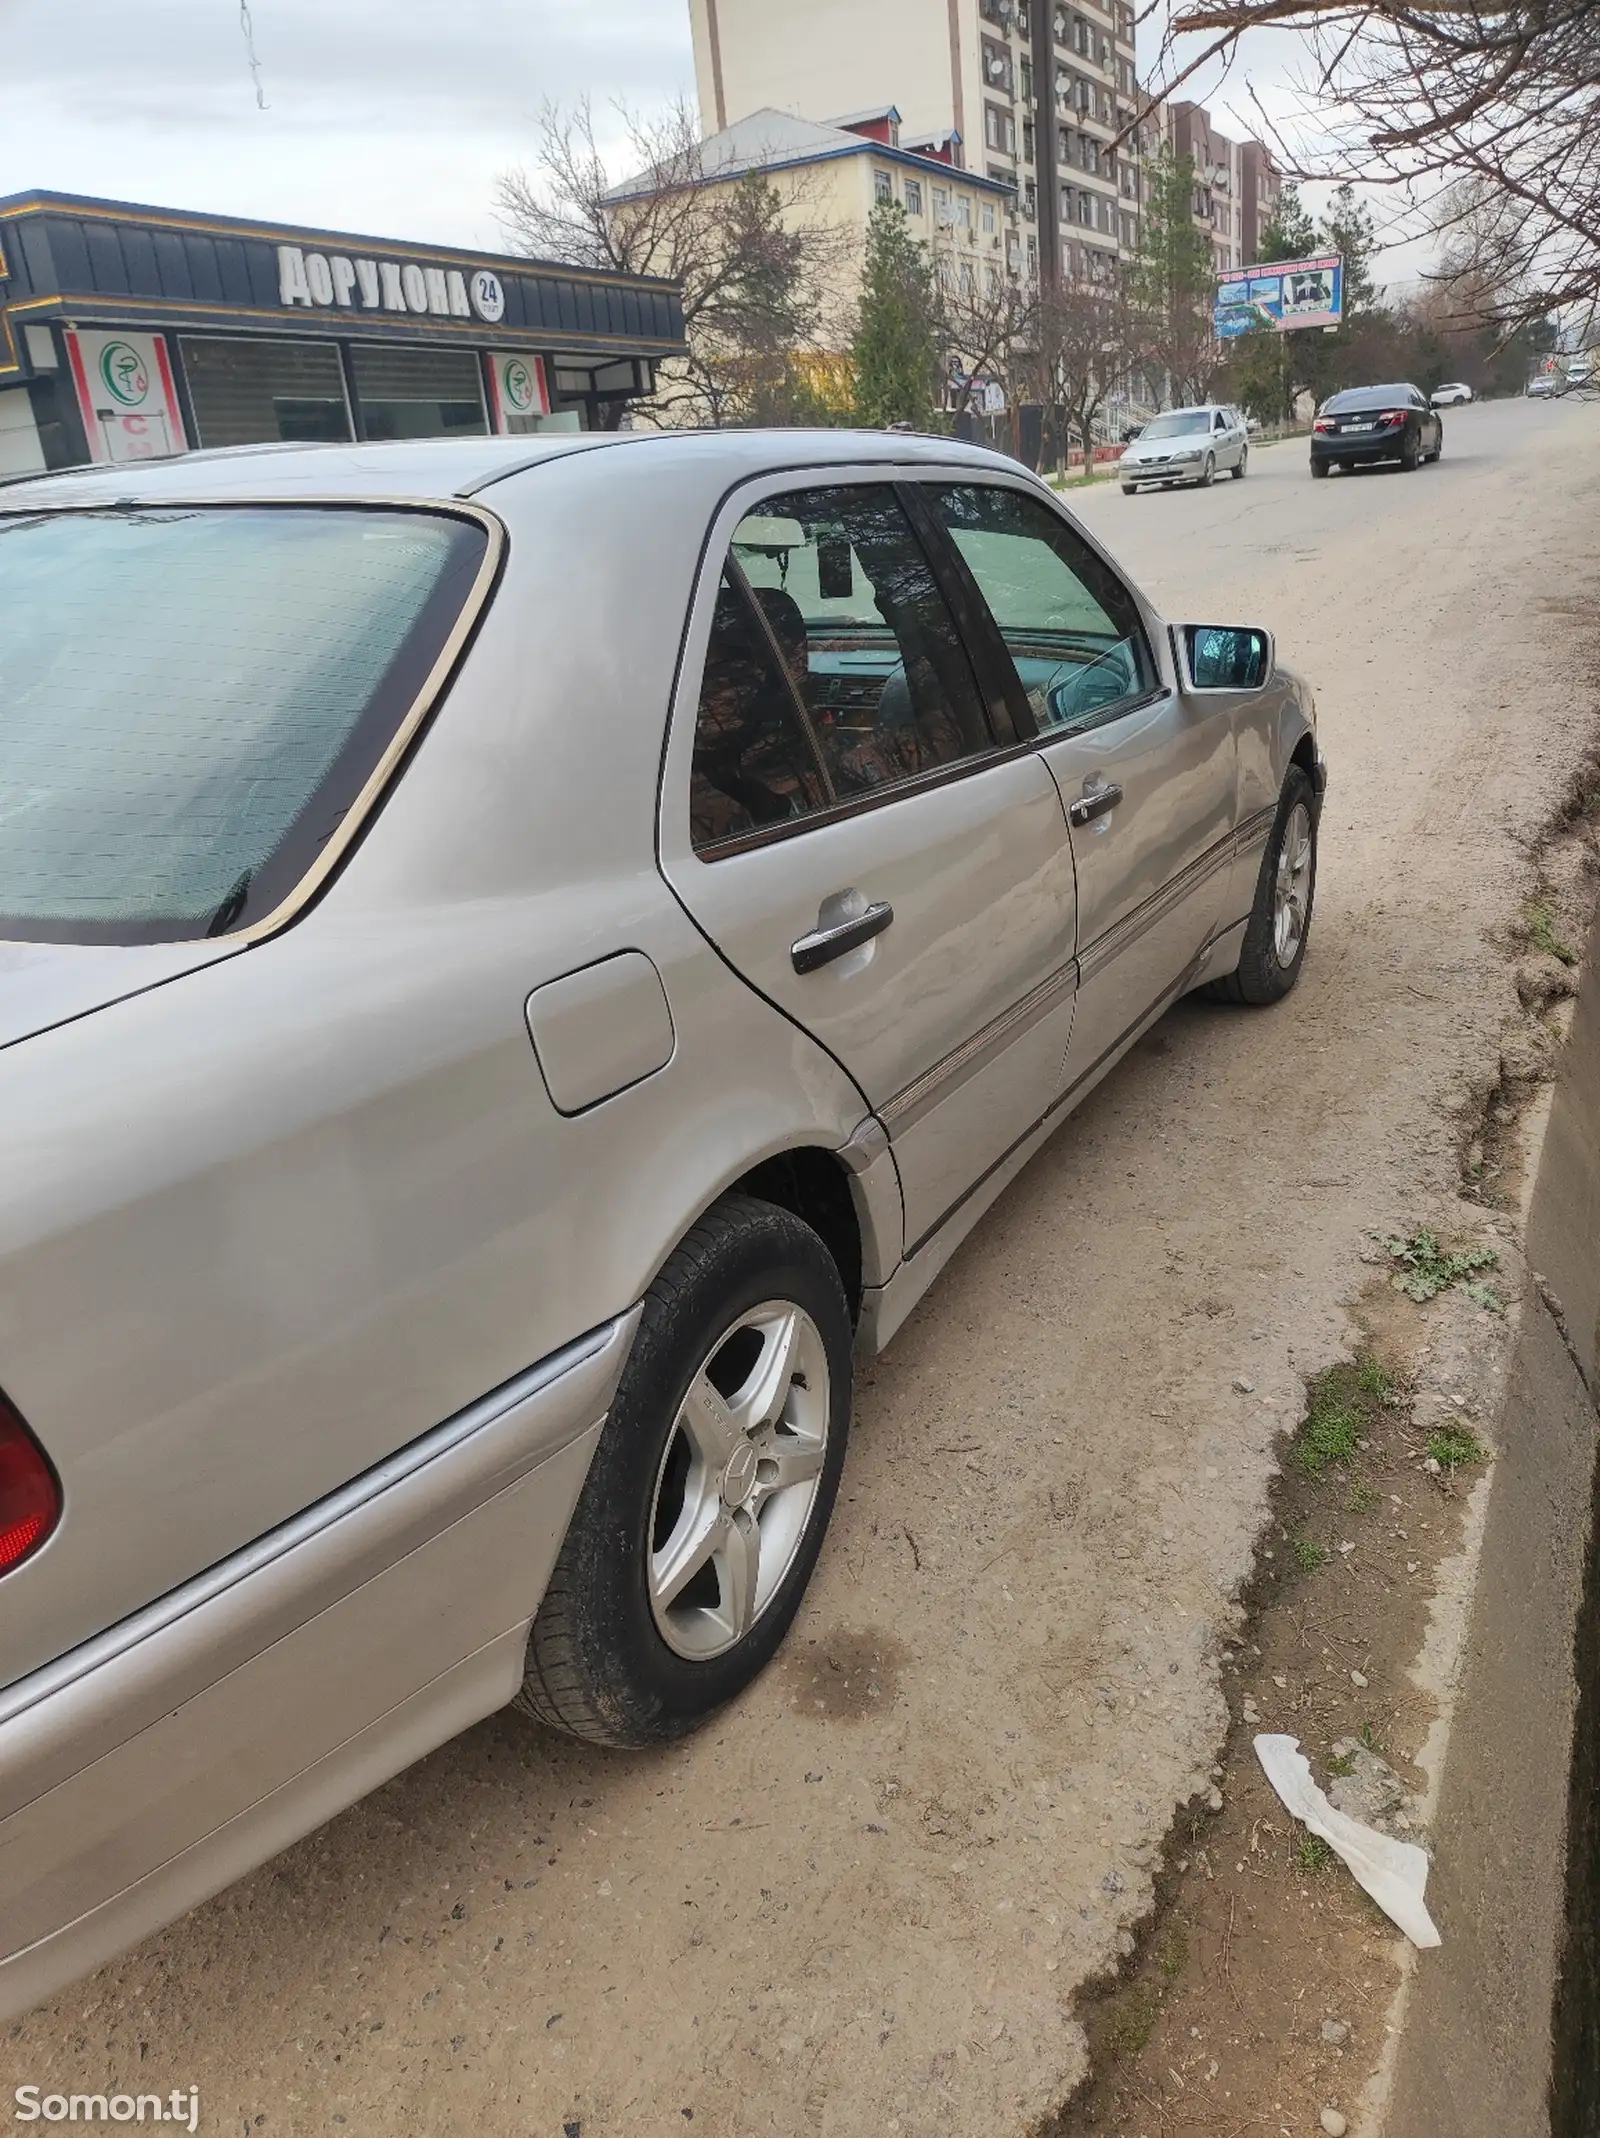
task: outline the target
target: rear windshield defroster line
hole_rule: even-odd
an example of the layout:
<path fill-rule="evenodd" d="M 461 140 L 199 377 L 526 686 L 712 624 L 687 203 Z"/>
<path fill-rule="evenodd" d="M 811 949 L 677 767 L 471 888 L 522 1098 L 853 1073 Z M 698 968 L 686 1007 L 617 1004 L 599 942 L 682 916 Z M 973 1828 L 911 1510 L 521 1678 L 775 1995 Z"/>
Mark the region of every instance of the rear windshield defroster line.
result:
<path fill-rule="evenodd" d="M 160 943 L 245 932 L 279 910 L 329 851 L 404 726 L 476 594 L 491 538 L 480 522 L 442 511 L 387 505 L 263 504 L 71 510 L 0 517 L 0 938 L 83 943 Z"/>

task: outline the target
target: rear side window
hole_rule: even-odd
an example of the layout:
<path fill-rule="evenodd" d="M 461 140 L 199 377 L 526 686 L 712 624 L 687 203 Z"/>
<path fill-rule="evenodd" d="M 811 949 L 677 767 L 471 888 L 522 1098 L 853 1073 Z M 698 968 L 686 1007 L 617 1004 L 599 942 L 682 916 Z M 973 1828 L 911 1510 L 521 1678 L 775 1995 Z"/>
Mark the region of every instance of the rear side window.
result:
<path fill-rule="evenodd" d="M 1128 589 L 1088 545 L 1040 502 L 1008 488 L 973 485 L 933 491 L 935 505 L 978 585 L 1015 665 L 1036 726 L 1047 738 L 1095 724 L 1154 688 L 1155 673 L 1136 603 Z"/>
<path fill-rule="evenodd" d="M 0 936 L 37 940 L 131 943 L 196 939 L 248 926 L 280 905 L 338 835 L 408 715 L 474 590 L 489 540 L 479 525 L 446 516 L 378 508 L 154 508 L 0 517 Z"/>
<path fill-rule="evenodd" d="M 749 594 L 726 572 L 718 593 L 696 726 L 691 778 L 691 837 L 698 850 L 806 815 L 826 805 L 830 796 L 821 766 L 801 722 L 770 635 L 754 612 Z"/>

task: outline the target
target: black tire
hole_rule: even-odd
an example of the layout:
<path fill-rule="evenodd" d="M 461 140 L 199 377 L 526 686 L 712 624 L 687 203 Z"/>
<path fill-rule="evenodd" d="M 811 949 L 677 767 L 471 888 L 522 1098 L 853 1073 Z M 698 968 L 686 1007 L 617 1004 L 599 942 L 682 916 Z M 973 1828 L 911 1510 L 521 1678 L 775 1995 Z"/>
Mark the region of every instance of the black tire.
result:
<path fill-rule="evenodd" d="M 1263 858 L 1238 970 L 1209 984 L 1202 992 L 1221 1002 L 1266 1007 L 1284 999 L 1296 986 L 1302 969 L 1313 916 L 1317 860 L 1318 809 L 1314 790 L 1304 770 L 1292 765 L 1283 787 L 1277 815 Z M 1288 827 L 1298 808 L 1306 810 L 1310 837 L 1309 878 L 1305 893 L 1304 919 L 1293 956 L 1286 965 L 1280 958 L 1275 937 L 1277 875 Z"/>
<path fill-rule="evenodd" d="M 1400 467 L 1403 472 L 1415 472 L 1420 464 L 1420 440 L 1408 438 L 1403 444 L 1400 456 Z"/>
<path fill-rule="evenodd" d="M 818 1234 L 791 1213 L 746 1195 L 729 1195 L 698 1221 L 646 1294 L 640 1326 L 529 1642 L 526 1677 L 517 1703 L 541 1722 L 592 1743 L 638 1748 L 683 1736 L 735 1697 L 770 1662 L 795 1614 L 818 1558 L 842 1472 L 852 1406 L 852 1324 L 838 1270 Z M 741 1314 L 774 1299 L 800 1305 L 820 1333 L 830 1375 L 828 1431 L 821 1471 L 797 1549 L 773 1595 L 736 1644 L 709 1659 L 691 1660 L 673 1650 L 656 1624 L 646 1573 L 657 1489 L 686 1392 L 703 1364 Z"/>
<path fill-rule="evenodd" d="M 1133 484 L 1123 483 L 1121 486 L 1123 495 L 1130 497 L 1136 495 L 1138 486 Z"/>
<path fill-rule="evenodd" d="M 1215 478 L 1215 463 L 1214 456 L 1208 453 L 1204 462 L 1202 472 L 1198 480 L 1198 487 L 1208 488 L 1212 486 Z"/>
<path fill-rule="evenodd" d="M 1310 463 L 1311 474 L 1314 479 L 1326 479 L 1330 472 L 1330 463 L 1313 458 Z"/>
<path fill-rule="evenodd" d="M 1234 480 L 1241 480 L 1246 477 L 1248 465 L 1248 446 L 1241 450 L 1238 466 L 1231 472 Z"/>

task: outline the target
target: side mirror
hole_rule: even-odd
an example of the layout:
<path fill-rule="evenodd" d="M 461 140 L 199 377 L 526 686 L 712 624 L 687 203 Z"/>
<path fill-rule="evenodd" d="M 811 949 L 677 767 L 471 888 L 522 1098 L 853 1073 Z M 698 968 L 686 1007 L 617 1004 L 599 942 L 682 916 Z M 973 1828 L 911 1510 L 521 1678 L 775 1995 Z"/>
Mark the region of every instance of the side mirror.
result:
<path fill-rule="evenodd" d="M 1187 687 L 1193 691 L 1245 692 L 1262 690 L 1274 673 L 1275 655 L 1271 633 L 1256 627 L 1227 627 L 1188 625 L 1180 627 L 1175 634 L 1181 649 Z"/>

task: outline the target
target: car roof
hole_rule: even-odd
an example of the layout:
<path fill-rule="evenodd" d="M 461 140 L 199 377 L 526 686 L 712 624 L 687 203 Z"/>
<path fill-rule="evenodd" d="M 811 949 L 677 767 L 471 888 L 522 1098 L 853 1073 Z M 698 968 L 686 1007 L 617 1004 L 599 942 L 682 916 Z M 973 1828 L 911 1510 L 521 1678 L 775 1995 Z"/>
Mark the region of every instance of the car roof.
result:
<path fill-rule="evenodd" d="M 772 430 L 569 433 L 529 437 L 420 440 L 367 444 L 267 444 L 197 452 L 160 460 L 93 466 L 0 482 L 0 512 L 89 505 L 223 502 L 264 499 L 387 498 L 441 502 L 474 498 L 500 482 L 574 455 L 591 455 L 597 476 L 625 481 L 639 453 L 697 468 L 718 464 L 733 482 L 774 469 L 851 463 L 960 464 L 1018 475 L 1028 472 L 1009 457 L 948 438 L 876 431 Z"/>

